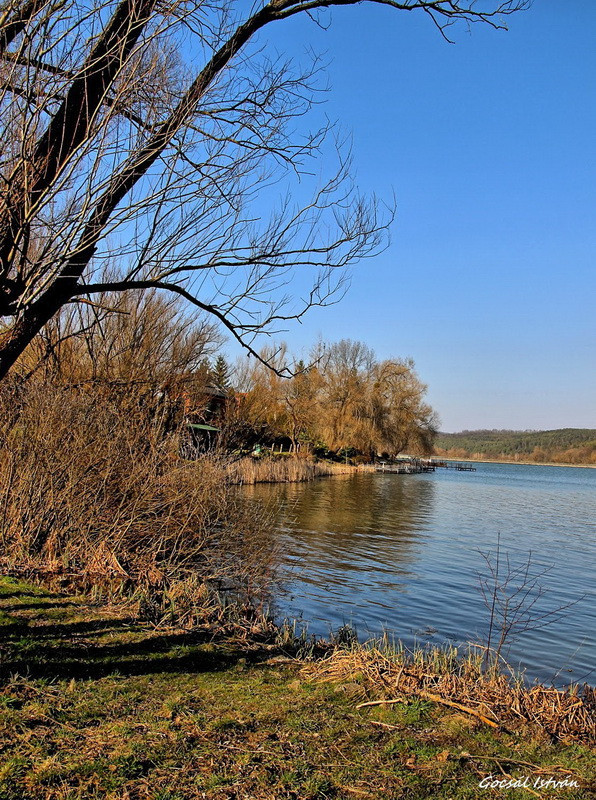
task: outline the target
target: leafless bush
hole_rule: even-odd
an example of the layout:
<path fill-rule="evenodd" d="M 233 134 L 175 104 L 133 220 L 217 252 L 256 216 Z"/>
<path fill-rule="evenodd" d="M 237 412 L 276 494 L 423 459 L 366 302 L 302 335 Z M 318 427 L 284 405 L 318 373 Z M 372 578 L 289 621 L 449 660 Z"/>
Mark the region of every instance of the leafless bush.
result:
<path fill-rule="evenodd" d="M 49 321 L 19 360 L 18 372 L 24 380 L 55 381 L 64 384 L 77 384 L 90 382 L 152 387 L 156 390 L 184 383 L 188 385 L 190 377 L 201 378 L 201 367 L 223 342 L 221 334 L 201 314 L 185 312 L 179 297 L 159 295 L 153 290 L 118 294 L 103 293 L 93 301 L 70 305 Z"/>
<path fill-rule="evenodd" d="M 508 553 L 502 551 L 500 538 L 498 534 L 496 550 L 494 555 L 481 553 L 486 565 L 486 573 L 478 576 L 480 592 L 489 615 L 489 621 L 484 663 L 486 667 L 498 668 L 506 644 L 511 643 L 516 637 L 528 632 L 538 630 L 559 620 L 582 599 L 581 597 L 567 603 L 555 605 L 545 600 L 549 590 L 543 585 L 543 578 L 551 571 L 552 567 L 540 567 L 536 564 L 531 551 L 518 563 L 514 563 Z"/>
<path fill-rule="evenodd" d="M 0 520 L 1 564 L 5 570 L 55 577 L 114 594 L 143 597 L 157 613 L 165 603 L 189 618 L 217 592 L 234 592 L 242 598 L 265 590 L 271 571 L 270 550 L 266 547 L 268 520 L 265 514 L 227 485 L 222 467 L 207 458 L 185 463 L 178 456 L 178 433 L 165 433 L 159 402 L 149 403 L 143 394 L 135 399 L 128 390 L 125 404 L 107 388 L 91 387 L 65 388 L 46 383 L 36 388 L 29 386 L 21 399 L 17 390 L 4 385 L 0 399 Z"/>

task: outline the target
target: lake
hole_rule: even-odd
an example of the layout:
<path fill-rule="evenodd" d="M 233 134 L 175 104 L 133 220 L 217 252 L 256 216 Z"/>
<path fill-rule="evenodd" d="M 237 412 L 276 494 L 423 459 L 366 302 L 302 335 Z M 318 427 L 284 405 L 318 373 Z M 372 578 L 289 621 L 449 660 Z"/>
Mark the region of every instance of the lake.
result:
<path fill-rule="evenodd" d="M 361 640 L 389 632 L 409 647 L 414 645 L 486 641 L 489 613 L 481 595 L 479 575 L 489 575 L 485 557 L 492 553 L 493 566 L 499 536 L 501 571 L 520 568 L 530 558 L 530 577 L 546 570 L 530 598 L 536 602 L 529 614 L 535 618 L 570 605 L 549 618 L 552 623 L 541 629 L 522 632 L 508 642 L 505 654 L 512 665 L 524 669 L 527 678 L 561 686 L 573 681 L 596 683 L 596 470 L 590 469 L 478 463 L 476 473 L 439 469 L 435 473 L 416 475 L 369 473 L 320 479 L 308 484 L 260 485 L 244 489 L 254 497 L 282 504 L 276 540 L 284 579 L 276 610 L 279 618 L 297 618 L 307 623 L 309 632 L 325 636 L 346 623 L 354 626 Z"/>

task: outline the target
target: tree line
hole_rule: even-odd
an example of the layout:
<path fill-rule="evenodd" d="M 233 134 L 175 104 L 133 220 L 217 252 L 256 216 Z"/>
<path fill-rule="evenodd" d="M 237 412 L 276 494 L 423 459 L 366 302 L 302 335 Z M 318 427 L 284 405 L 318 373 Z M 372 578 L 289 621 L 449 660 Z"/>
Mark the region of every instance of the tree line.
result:
<path fill-rule="evenodd" d="M 588 464 L 596 463 L 596 430 L 592 429 L 567 428 L 545 431 L 478 430 L 455 433 L 438 433 L 435 442 L 436 454 L 460 458 L 480 458 L 525 461 Z"/>
<path fill-rule="evenodd" d="M 101 296 L 99 304 L 77 305 L 65 310 L 49 323 L 18 362 L 21 383 L 57 384 L 66 387 L 90 387 L 137 407 L 139 402 L 166 410 L 173 425 L 188 421 L 211 423 L 222 431 L 217 441 L 224 450 L 246 450 L 256 445 L 279 445 L 296 454 L 365 456 L 367 460 L 381 453 L 392 456 L 407 450 L 417 453 L 431 452 L 438 418 L 425 400 L 426 386 L 417 375 L 413 360 L 405 358 L 378 359 L 371 347 L 359 341 L 343 340 L 329 345 L 317 344 L 303 361 L 292 356 L 286 345 L 261 351 L 261 360 L 241 358 L 229 364 L 221 352 L 223 341 L 215 326 L 199 314 L 188 315 L 178 298 L 160 296 L 156 291 Z M 291 366 L 291 377 L 282 376 L 282 364 Z"/>
<path fill-rule="evenodd" d="M 436 414 L 425 400 L 426 388 L 417 375 L 413 360 L 400 358 L 378 359 L 372 348 L 361 342 L 345 339 L 326 346 L 318 344 L 309 355 L 308 364 L 301 360 L 294 361 L 294 375 L 287 380 L 258 362 L 236 368 L 237 388 L 236 400 L 225 422 L 226 435 L 238 443 L 251 439 L 269 443 L 286 440 L 291 452 L 327 455 L 361 456 L 367 460 L 374 459 L 377 455 L 394 456 L 406 449 L 416 453 L 431 452 L 437 425 Z M 281 347 L 277 353 L 263 352 L 264 361 L 288 361 L 287 348 Z"/>

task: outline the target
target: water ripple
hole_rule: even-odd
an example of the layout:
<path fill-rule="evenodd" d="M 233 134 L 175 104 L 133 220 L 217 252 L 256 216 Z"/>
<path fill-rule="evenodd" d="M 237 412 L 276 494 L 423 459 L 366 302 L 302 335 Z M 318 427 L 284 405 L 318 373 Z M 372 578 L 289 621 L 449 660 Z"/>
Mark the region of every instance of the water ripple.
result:
<path fill-rule="evenodd" d="M 594 585 L 596 554 L 596 470 L 513 465 L 482 464 L 474 474 L 440 470 L 430 475 L 411 476 L 364 474 L 348 479 L 323 479 L 310 484 L 253 487 L 254 496 L 282 499 L 283 512 L 278 535 L 286 577 L 285 592 L 280 599 L 280 613 L 309 621 L 309 630 L 322 635 L 347 622 L 355 625 L 361 636 L 377 635 L 387 629 L 410 646 L 417 642 L 459 642 L 486 637 L 487 615 L 478 587 L 478 572 L 486 568 L 482 555 L 494 551 L 499 533 L 502 548 L 515 563 L 521 563 L 531 551 L 534 567 L 550 570 L 542 580 L 549 590 L 543 601 L 547 610 L 577 601 L 565 616 L 542 630 L 529 631 L 511 644 L 508 655 L 512 663 L 524 667 L 529 678 L 550 681 L 562 684 L 591 673 L 591 680 L 596 683 L 596 596 Z"/>

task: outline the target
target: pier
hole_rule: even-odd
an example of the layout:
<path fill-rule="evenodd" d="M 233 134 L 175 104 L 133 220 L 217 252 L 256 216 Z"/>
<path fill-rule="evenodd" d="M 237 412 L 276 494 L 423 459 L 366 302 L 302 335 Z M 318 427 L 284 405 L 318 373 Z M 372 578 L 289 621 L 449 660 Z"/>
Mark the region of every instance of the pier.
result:
<path fill-rule="evenodd" d="M 469 463 L 429 459 L 409 458 L 405 458 L 394 462 L 382 462 L 375 464 L 375 470 L 378 472 L 398 474 L 417 474 L 435 472 L 436 468 L 453 469 L 460 471 L 476 471 L 476 467 Z"/>
<path fill-rule="evenodd" d="M 476 471 L 476 467 L 472 464 L 463 462 L 441 461 L 434 461 L 435 466 L 438 467 L 448 469 L 454 469 L 460 471 Z"/>
<path fill-rule="evenodd" d="M 405 462 L 389 464 L 384 462 L 383 463 L 374 465 L 377 472 L 384 472 L 398 474 L 417 474 L 435 471 L 435 466 L 426 464 Z"/>

